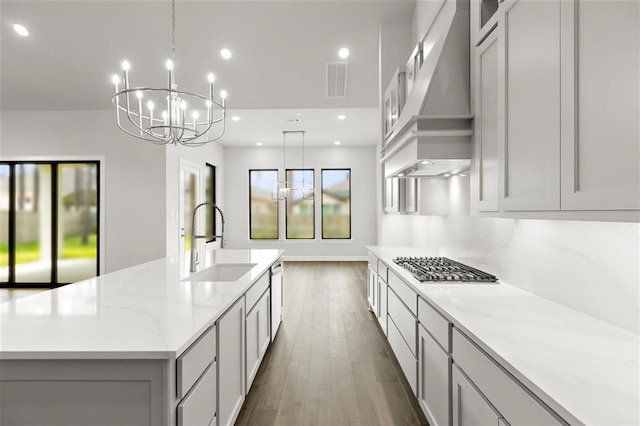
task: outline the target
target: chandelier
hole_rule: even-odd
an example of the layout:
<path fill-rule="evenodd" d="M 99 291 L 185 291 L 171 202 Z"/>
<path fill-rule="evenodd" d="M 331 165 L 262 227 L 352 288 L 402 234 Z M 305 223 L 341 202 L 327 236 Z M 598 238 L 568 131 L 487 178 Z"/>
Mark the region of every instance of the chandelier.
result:
<path fill-rule="evenodd" d="M 123 81 L 120 89 L 121 79 L 117 74 L 112 77 L 115 93 L 112 98 L 112 102 L 116 109 L 118 127 L 131 136 L 160 145 L 179 144 L 186 146 L 200 146 L 219 139 L 225 134 L 226 100 L 227 95 L 224 89 L 220 91 L 218 100 L 214 96 L 213 85 L 215 78 L 211 72 L 208 76 L 208 96 L 178 90 L 173 73 L 175 57 L 175 0 L 171 0 L 172 25 L 171 30 L 172 41 L 171 50 L 171 59 L 165 62 L 168 73 L 168 84 L 166 88 L 139 87 L 130 87 L 129 73 L 130 65 L 128 61 L 122 62 Z"/>
<path fill-rule="evenodd" d="M 284 180 L 278 181 L 276 186 L 272 192 L 272 200 L 286 200 L 290 198 L 303 199 L 308 199 L 313 197 L 315 191 L 313 186 L 308 186 L 305 177 L 306 171 L 304 167 L 305 151 L 305 143 L 304 141 L 305 131 L 297 130 L 293 131 L 283 131 L 283 158 Z M 302 181 L 296 180 L 288 180 L 286 164 L 286 135 L 296 133 L 302 135 Z"/>

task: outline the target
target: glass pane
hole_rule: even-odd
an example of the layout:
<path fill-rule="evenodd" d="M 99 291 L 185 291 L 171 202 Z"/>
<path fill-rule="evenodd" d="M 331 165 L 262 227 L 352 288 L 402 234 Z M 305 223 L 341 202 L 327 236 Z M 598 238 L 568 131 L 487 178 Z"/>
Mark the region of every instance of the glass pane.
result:
<path fill-rule="evenodd" d="M 277 185 L 278 181 L 277 170 L 249 170 L 250 199 L 250 239 L 278 239 L 278 202 L 272 199 L 272 192 Z"/>
<path fill-rule="evenodd" d="M 322 238 L 329 239 L 351 239 L 350 205 L 350 169 L 342 169 L 340 170 L 322 170 Z"/>
<path fill-rule="evenodd" d="M 59 283 L 70 283 L 97 276 L 98 218 L 98 185 L 97 164 L 58 164 L 58 222 L 57 226 L 58 236 L 58 256 L 57 263 Z"/>
<path fill-rule="evenodd" d="M 9 276 L 9 252 L 8 248 L 9 238 L 9 178 L 10 166 L 5 164 L 0 166 L 0 282 L 8 282 Z"/>
<path fill-rule="evenodd" d="M 199 178 L 198 170 L 185 167 L 183 170 L 183 211 L 184 235 L 187 236 L 184 241 L 184 247 L 185 259 L 189 259 L 189 256 L 191 248 L 191 240 L 189 237 L 192 231 L 193 213 L 197 202 L 197 191 L 198 187 L 197 182 Z M 199 209 L 200 212 L 203 209 Z"/>
<path fill-rule="evenodd" d="M 287 182 L 293 182 L 292 190 L 286 202 L 286 239 L 311 239 L 315 238 L 314 227 L 314 208 L 315 204 L 313 192 L 310 192 L 314 185 L 314 175 L 313 170 L 287 170 Z"/>
<path fill-rule="evenodd" d="M 207 202 L 216 203 L 215 185 L 216 170 L 214 166 L 207 164 L 205 170 L 205 201 Z M 215 213 L 215 209 L 202 207 L 205 209 L 205 233 L 208 237 L 206 242 L 216 241 L 213 237 L 216 233 Z"/>
<path fill-rule="evenodd" d="M 15 207 L 16 239 L 15 256 L 16 262 L 15 281 L 21 283 L 51 283 L 51 277 L 52 238 L 51 207 L 51 166 L 47 164 L 16 164 L 15 169 L 16 186 L 15 191 Z"/>

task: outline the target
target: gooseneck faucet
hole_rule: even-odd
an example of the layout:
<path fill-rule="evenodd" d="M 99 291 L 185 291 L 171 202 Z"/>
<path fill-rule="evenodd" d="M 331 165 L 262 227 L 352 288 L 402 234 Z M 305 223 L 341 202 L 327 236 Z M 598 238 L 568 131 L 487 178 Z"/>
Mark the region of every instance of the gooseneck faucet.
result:
<path fill-rule="evenodd" d="M 220 248 L 224 248 L 224 228 L 225 222 L 224 215 L 222 211 L 218 206 L 211 202 L 205 202 L 196 206 L 193 212 L 191 233 L 190 262 L 190 272 L 195 272 L 196 270 L 197 259 L 196 258 L 196 239 L 207 238 L 207 235 L 196 235 L 196 218 L 197 212 L 199 208 L 207 205 L 212 207 L 220 213 L 221 219 L 221 235 L 213 235 L 214 238 L 221 238 Z"/>

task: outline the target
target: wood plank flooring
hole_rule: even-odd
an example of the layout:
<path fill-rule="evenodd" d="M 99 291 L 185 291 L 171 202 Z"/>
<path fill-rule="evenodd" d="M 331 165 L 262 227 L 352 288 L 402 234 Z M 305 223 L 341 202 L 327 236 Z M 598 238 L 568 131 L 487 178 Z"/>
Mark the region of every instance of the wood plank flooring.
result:
<path fill-rule="evenodd" d="M 237 421 L 236 425 L 428 425 L 374 316 L 368 310 L 366 295 L 367 266 L 365 262 L 286 262 L 285 267 L 283 322 L 275 340 L 267 352 Z"/>

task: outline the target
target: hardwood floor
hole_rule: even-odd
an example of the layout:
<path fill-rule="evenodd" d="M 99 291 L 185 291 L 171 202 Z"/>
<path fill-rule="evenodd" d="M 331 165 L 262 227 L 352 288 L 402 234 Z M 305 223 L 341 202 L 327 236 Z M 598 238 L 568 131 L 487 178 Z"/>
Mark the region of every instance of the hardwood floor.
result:
<path fill-rule="evenodd" d="M 365 262 L 287 262 L 285 266 L 284 301 L 283 322 L 275 340 L 267 352 L 236 424 L 243 425 L 428 425 L 384 336 L 373 315 L 368 310 L 366 295 L 367 266 Z"/>

